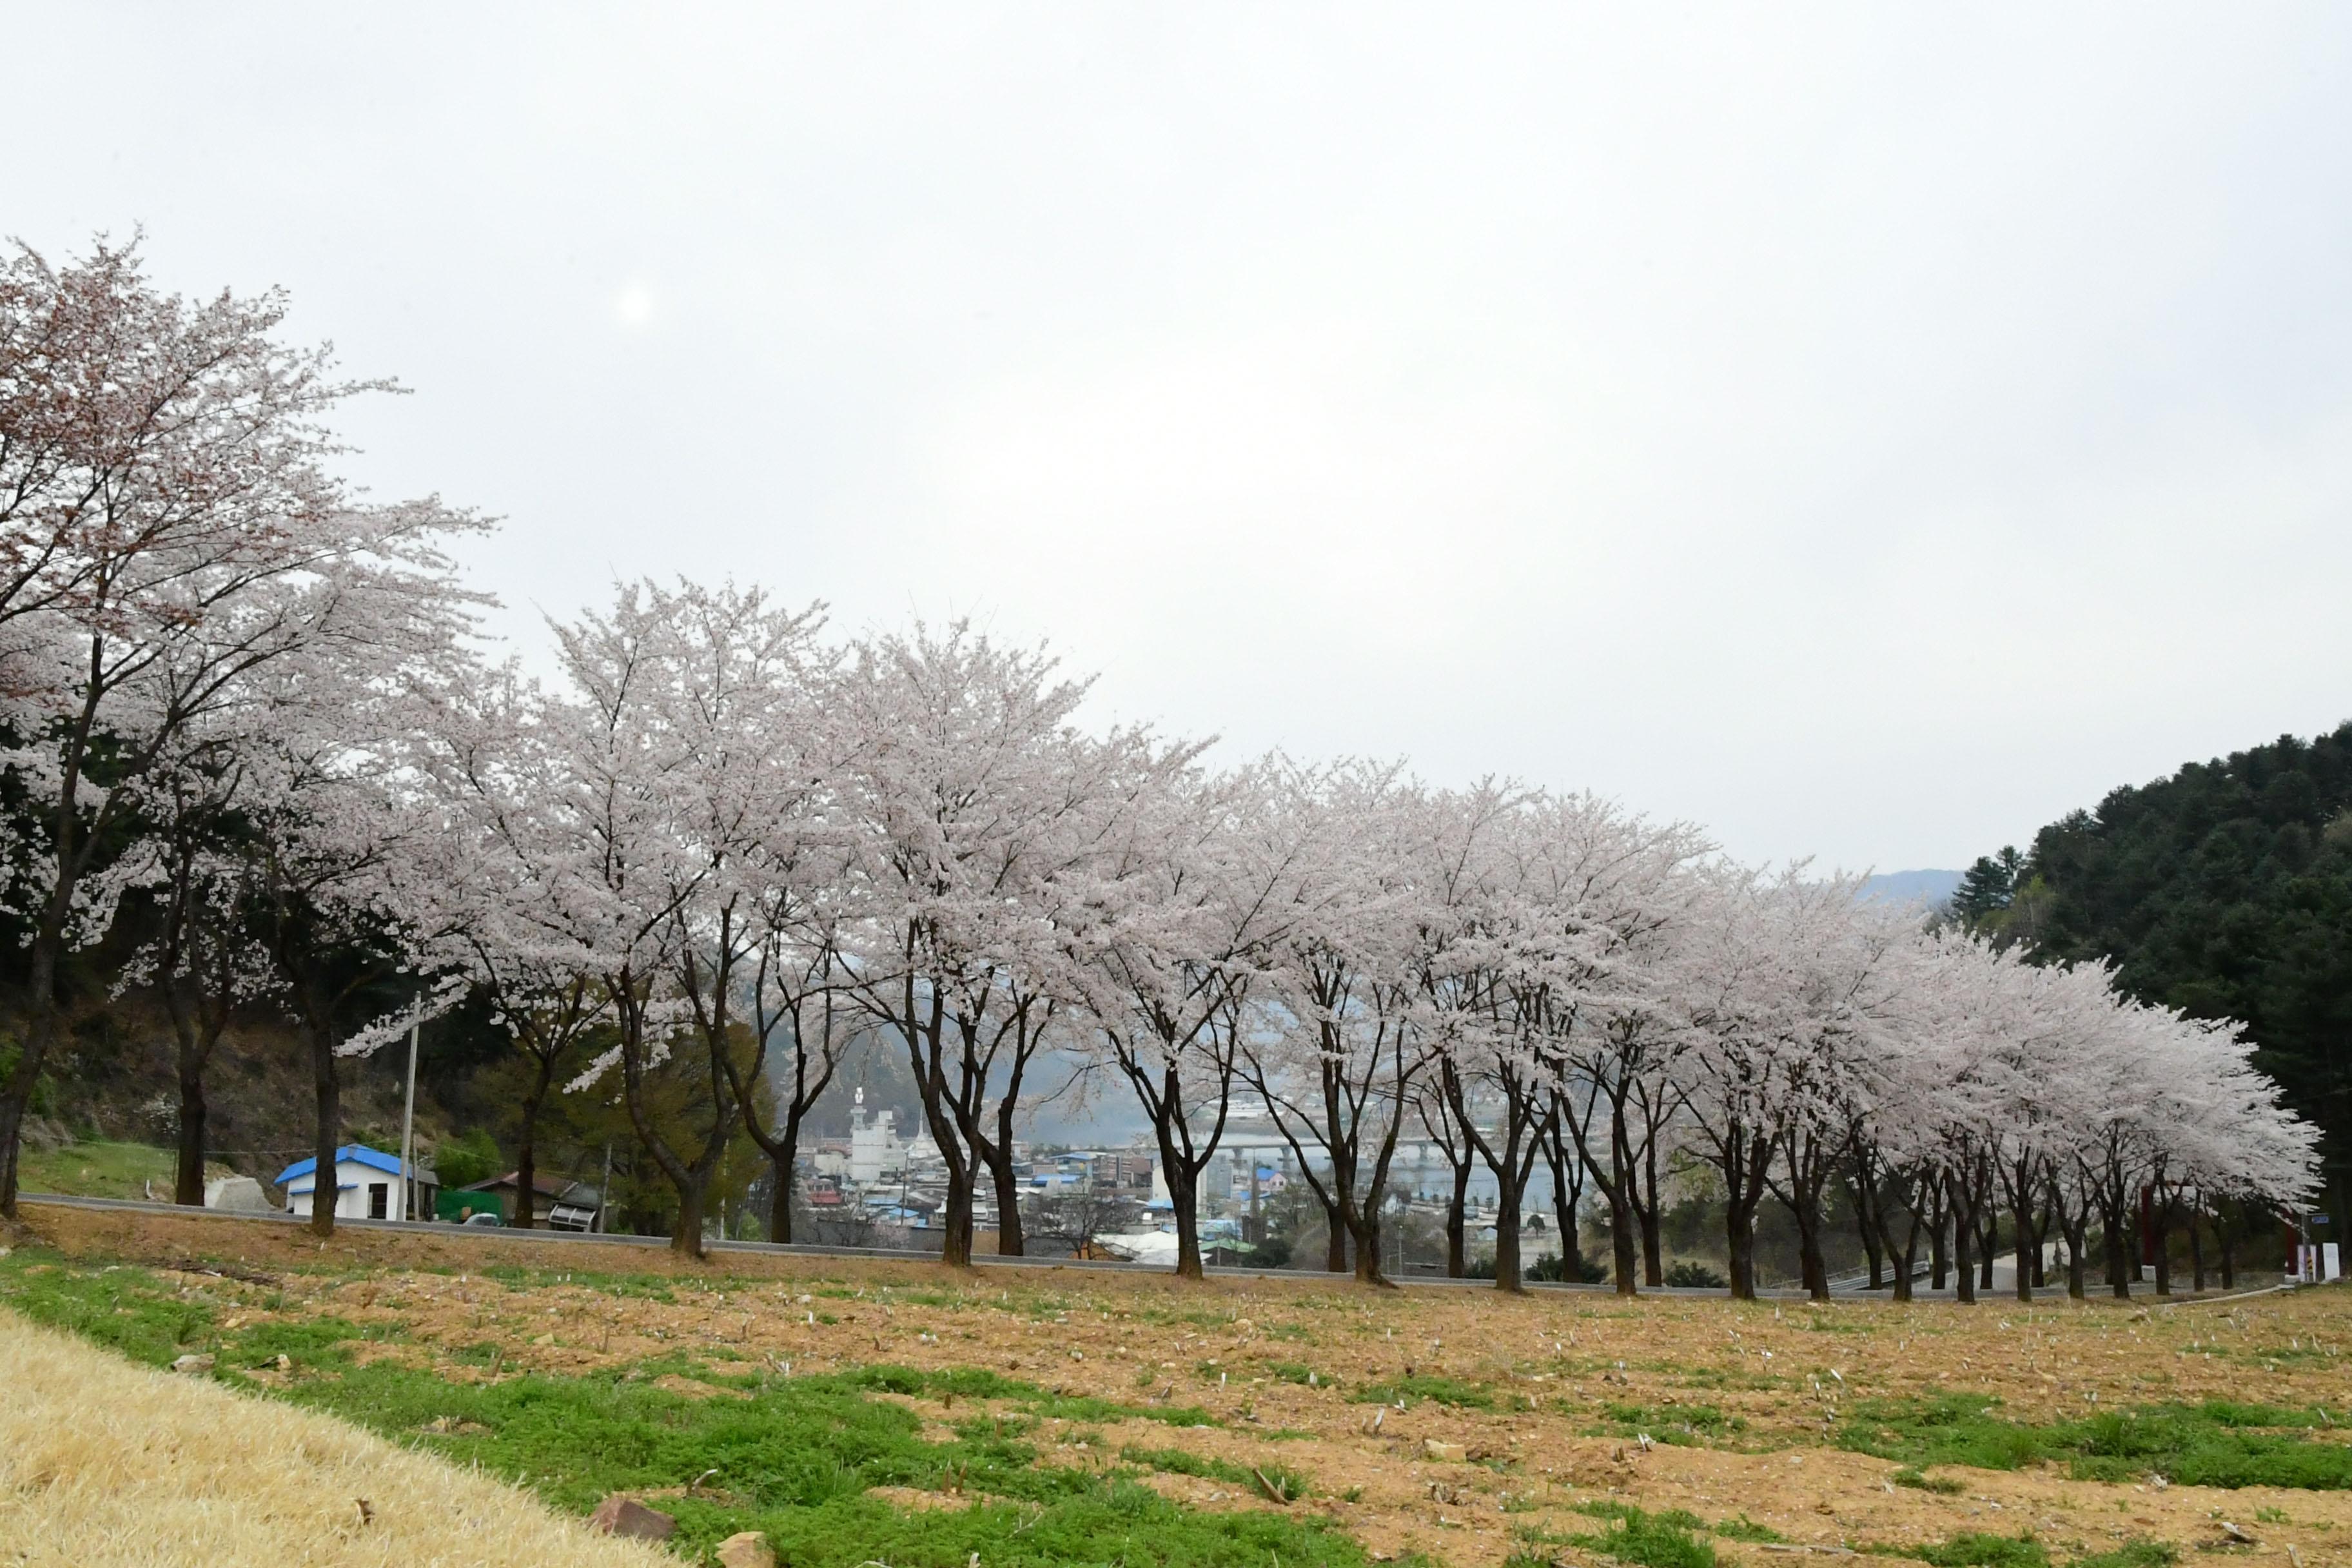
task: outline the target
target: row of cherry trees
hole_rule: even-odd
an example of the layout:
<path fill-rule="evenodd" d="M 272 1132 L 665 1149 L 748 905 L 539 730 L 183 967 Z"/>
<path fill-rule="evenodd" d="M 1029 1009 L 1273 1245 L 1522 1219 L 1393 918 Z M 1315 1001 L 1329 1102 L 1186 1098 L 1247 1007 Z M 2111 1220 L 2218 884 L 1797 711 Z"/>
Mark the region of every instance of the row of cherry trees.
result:
<path fill-rule="evenodd" d="M 2287 1202 L 2310 1183 L 2313 1140 L 2250 1068 L 2237 1031 L 2124 1001 L 2099 969 L 2037 967 L 1858 898 L 1850 880 L 1733 865 L 1687 826 L 1653 823 L 1603 801 L 1502 785 L 1434 789 L 1390 766 L 1208 765 L 1197 742 L 1076 723 L 1087 684 L 961 626 L 834 641 L 820 614 L 737 587 L 626 585 L 606 609 L 551 626 L 556 668 L 544 680 L 487 659 L 447 545 L 479 521 L 435 501 L 374 505 L 333 478 L 325 413 L 361 386 L 331 381 L 325 356 L 276 345 L 282 300 L 190 304 L 152 289 L 131 252 L 104 249 L 70 267 L 21 253 L 0 278 L 0 637 L 10 897 L 26 940 L 26 1027 L 0 1096 L 0 1209 L 14 1208 L 16 1152 L 33 1083 L 62 1026 L 58 971 L 135 900 L 142 943 L 121 983 L 152 987 L 172 1018 L 182 1088 L 181 1200 L 201 1196 L 205 1065 L 230 1016 L 259 1004 L 282 1010 L 310 1046 L 322 1165 L 339 1138 L 338 1068 L 460 990 L 486 995 L 531 1067 L 520 1187 L 531 1192 L 530 1126 L 551 1092 L 617 1094 L 678 1201 L 675 1245 L 698 1250 L 709 1189 L 730 1142 L 748 1133 L 774 1163 L 773 1236 L 787 1240 L 801 1131 L 854 1033 L 878 1032 L 903 1051 L 947 1171 L 946 1258 L 969 1260 L 979 1197 L 992 1190 L 1001 1251 L 1023 1250 L 1013 1142 L 1040 1082 L 1077 1066 L 1131 1094 L 1151 1126 L 1180 1226 L 1180 1272 L 1200 1272 L 1197 1185 L 1240 1096 L 1265 1103 L 1329 1217 L 1334 1258 L 1376 1279 L 1398 1145 L 1429 1139 L 1454 1159 L 1457 1200 L 1479 1164 L 1498 1184 L 1497 1283 L 1519 1284 L 1519 1214 L 1542 1160 L 1569 1238 L 1584 1192 L 1607 1210 L 1620 1289 L 1657 1279 L 1661 1173 L 1695 1160 L 1719 1174 L 1735 1291 L 1753 1291 L 1753 1218 L 1769 1196 L 1796 1215 L 1809 1286 L 1825 1292 L 1820 1226 L 1832 1184 L 1848 1184 L 1908 1280 L 1919 1235 L 1950 1226 L 1963 1253 L 1997 1206 L 2023 1240 L 2063 1237 L 2076 1289 L 2093 1225 L 2115 1246 L 2145 1190 L 2173 1213 L 2232 1198 Z"/>

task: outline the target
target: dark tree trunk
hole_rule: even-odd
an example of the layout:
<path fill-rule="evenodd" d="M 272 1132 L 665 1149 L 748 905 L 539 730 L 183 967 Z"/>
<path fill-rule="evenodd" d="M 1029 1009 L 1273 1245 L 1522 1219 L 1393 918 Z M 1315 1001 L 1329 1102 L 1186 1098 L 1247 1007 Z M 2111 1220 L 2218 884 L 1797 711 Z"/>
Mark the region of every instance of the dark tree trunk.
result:
<path fill-rule="evenodd" d="M 970 1166 L 962 1160 L 950 1159 L 947 1167 L 949 1176 L 942 1213 L 942 1261 L 950 1268 L 967 1268 L 971 1266 L 974 1254 L 973 1230 L 975 1202 L 975 1185 Z"/>
<path fill-rule="evenodd" d="M 178 1078 L 179 1102 L 173 1203 L 183 1205 L 202 1206 L 205 1201 L 205 1153 L 206 1140 L 207 1109 L 201 1068 L 191 1072 L 184 1056 Z"/>
<path fill-rule="evenodd" d="M 690 1179 L 675 1184 L 679 1196 L 679 1209 L 669 1240 L 669 1251 L 683 1257 L 698 1258 L 704 1256 L 703 1235 L 707 1185 L 701 1181 Z"/>
<path fill-rule="evenodd" d="M 1611 1277 L 1616 1294 L 1628 1297 L 1638 1294 L 1641 1235 L 1634 1188 L 1636 1173 L 1622 1102 L 1599 1089 L 1580 1121 L 1574 1114 L 1573 1102 L 1564 1094 L 1556 1097 L 1550 1109 L 1553 1124 L 1564 1125 L 1574 1144 L 1580 1170 L 1589 1173 L 1608 1209 L 1611 1248 Z M 1610 1106 L 1606 1151 L 1595 1150 L 1596 1110 L 1603 1098 Z"/>
<path fill-rule="evenodd" d="M 1817 1204 L 1809 1202 L 1799 1206 L 1797 1218 L 1802 1282 L 1811 1299 L 1826 1301 L 1830 1297 L 1827 1273 L 1821 1243 L 1821 1218 Z"/>
<path fill-rule="evenodd" d="M 796 1161 L 796 1153 L 788 1138 L 784 1152 L 771 1155 L 771 1190 L 768 1230 L 770 1242 L 776 1244 L 790 1244 L 793 1240 L 793 1202 Z"/>
<path fill-rule="evenodd" d="M 1576 1156 L 1563 1147 L 1557 1116 L 1542 1136 L 1543 1152 L 1551 1178 L 1552 1207 L 1561 1251 L 1564 1280 L 1573 1282 L 1582 1279 L 1580 1247 L 1577 1212 L 1581 1192 L 1581 1166 Z"/>
<path fill-rule="evenodd" d="M 1727 1211 L 1727 1247 L 1731 1294 L 1737 1300 L 1756 1300 L 1753 1224 L 1758 1201 L 1751 1197 L 1743 1205 L 1734 1205 Z"/>
<path fill-rule="evenodd" d="M 1025 1227 L 1020 1206 L 1020 1189 L 1014 1152 L 1014 1129 L 1022 1085 L 1034 1047 L 1026 1024 L 1027 1013 L 1018 1015 L 1019 1031 L 1007 1079 L 994 1110 L 992 1137 L 983 1131 L 978 1103 L 985 1098 L 989 1063 L 995 1059 L 993 1052 L 982 1058 L 975 1072 L 971 1047 L 967 1046 L 965 1071 L 973 1075 L 970 1113 L 960 1121 L 979 1162 L 989 1171 L 997 1204 L 996 1255 L 1003 1258 L 1025 1256 Z M 966 1040 L 978 1040 L 981 1033 L 975 1028 L 966 1030 Z"/>
<path fill-rule="evenodd" d="M 536 1224 L 536 1131 L 538 1119 L 551 1079 L 552 1061 L 543 1058 L 538 1064 L 532 1087 L 523 1102 L 517 1153 L 517 1192 L 515 1225 L 520 1228 L 534 1228 Z"/>
<path fill-rule="evenodd" d="M 1943 1182 L 1938 1182 L 1929 1217 L 1931 1289 L 1940 1291 L 1946 1286 L 1950 1268 L 1948 1243 L 1948 1204 Z"/>
<path fill-rule="evenodd" d="M 24 1122 L 48 1054 L 64 1026 L 56 984 L 67 945 L 66 933 L 82 874 L 87 870 L 93 844 L 102 835 L 110 812 L 103 806 L 87 827 L 77 813 L 87 760 L 98 717 L 106 653 L 103 633 L 89 636 L 88 679 L 79 710 L 63 735 L 55 807 L 45 835 L 57 875 L 30 935 L 25 996 L 28 1013 L 18 1058 L 0 1089 L 0 1218 L 18 1219 L 19 1160 Z"/>
<path fill-rule="evenodd" d="M 1453 1166 L 1453 1185 L 1448 1204 L 1445 1226 L 1447 1243 L 1447 1277 L 1456 1279 L 1465 1278 L 1467 1271 L 1466 1243 L 1466 1203 L 1471 1167 L 1466 1160 Z"/>
<path fill-rule="evenodd" d="M 942 1214 L 942 1262 L 951 1268 L 969 1268 L 972 1260 L 973 1173 L 971 1160 L 962 1144 L 960 1119 L 950 1103 L 942 1036 L 945 1021 L 944 1000 L 933 990 L 919 1008 L 913 977 L 902 980 L 904 1001 L 899 1018 L 926 1124 L 946 1164 L 947 1185 Z"/>
<path fill-rule="evenodd" d="M 2014 1294 L 2018 1302 L 2030 1304 L 2032 1300 L 2040 1264 L 2040 1237 L 2033 1230 L 2029 1206 L 2019 1208 L 2012 1218 L 2016 1229 L 2015 1278 Z"/>
<path fill-rule="evenodd" d="M 997 1155 L 988 1161 L 997 1199 L 999 1215 L 996 1254 L 1001 1257 L 1025 1256 L 1025 1227 L 1021 1211 L 1018 1176 L 1011 1152 L 1011 1141 L 1007 1139 L 999 1143 Z"/>
<path fill-rule="evenodd" d="M 1495 1261 L 1496 1289 L 1508 1293 L 1518 1293 L 1524 1290 L 1520 1254 L 1520 1216 L 1517 1203 L 1519 1194 L 1504 1190 L 1507 1184 L 1498 1178 L 1498 1190 Z"/>
<path fill-rule="evenodd" d="M 1496 1290 L 1507 1293 L 1523 1292 L 1520 1234 L 1526 1187 L 1540 1142 L 1541 1118 L 1537 1112 L 1537 1089 L 1507 1072 L 1502 1076 L 1504 1108 L 1501 1146 L 1491 1145 L 1475 1128 L 1465 1099 L 1457 1099 L 1454 1109 L 1469 1142 L 1486 1160 L 1497 1183 L 1496 1240 L 1495 1260 Z"/>
<path fill-rule="evenodd" d="M 335 1210 L 339 1196 L 335 1157 L 340 1132 L 340 1081 L 332 1032 L 322 1008 L 316 1008 L 306 1024 L 313 1066 L 315 1103 L 313 1203 L 310 1231 L 322 1239 L 332 1236 L 335 1226 Z"/>
<path fill-rule="evenodd" d="M 1381 1270 L 1380 1260 L 1382 1224 L 1378 1205 L 1364 1205 L 1360 1216 L 1351 1218 L 1349 1233 L 1353 1258 L 1353 1277 L 1360 1284 L 1386 1285 L 1390 1283 Z"/>
<path fill-rule="evenodd" d="M 1612 1181 L 1604 1191 L 1610 1205 L 1613 1284 L 1617 1295 L 1630 1297 L 1637 1295 L 1639 1236 L 1632 1190 L 1636 1178 L 1627 1121 L 1622 1102 L 1612 1101 L 1610 1129 Z"/>
<path fill-rule="evenodd" d="M 1166 1176 L 1177 1225 L 1180 1249 L 1174 1273 L 1180 1278 L 1197 1280 L 1205 1279 L 1205 1268 L 1200 1247 L 1197 1205 L 1197 1173 L 1181 1157 L 1172 1157 L 1172 1145 L 1164 1131 L 1160 1140 L 1166 1164 Z"/>
<path fill-rule="evenodd" d="M 1730 1294 L 1737 1300 L 1755 1300 L 1757 1291 L 1753 1236 L 1755 1216 L 1767 1189 L 1765 1179 L 1772 1150 L 1771 1142 L 1748 1128 L 1727 1129 L 1718 1166 L 1727 1181 L 1726 1230 Z"/>
<path fill-rule="evenodd" d="M 1610 1207 L 1612 1279 L 1616 1294 L 1629 1298 L 1637 1294 L 1639 1258 L 1636 1226 L 1625 1193 L 1626 1178 L 1622 1171 L 1606 1194 Z"/>
<path fill-rule="evenodd" d="M 2021 1159 L 2005 1165 L 2002 1173 L 2011 1209 L 2015 1239 L 2014 1264 L 2014 1295 L 2021 1303 L 2031 1303 L 2035 1287 L 2041 1284 L 2042 1231 L 2034 1211 L 2033 1194 L 2038 1184 L 2036 1168 Z"/>
<path fill-rule="evenodd" d="M 2059 1222 L 2063 1231 L 2068 1251 L 2067 1274 L 2067 1291 L 2071 1300 L 2085 1300 L 2086 1291 L 2085 1245 L 2088 1229 L 2087 1208 L 2084 1213 L 2069 1217 L 2062 1210 Z"/>
<path fill-rule="evenodd" d="M 1964 1163 L 1949 1183 L 1955 1245 L 1954 1268 L 1956 1300 L 1962 1304 L 1975 1304 L 1990 1271 L 1984 1267 L 1990 1254 L 1984 1251 L 1986 1233 L 1991 1228 L 1986 1222 L 1986 1214 L 1992 1206 L 1993 1172 L 1981 1163 L 1972 1160 Z"/>
<path fill-rule="evenodd" d="M 47 920 L 32 942 L 27 965 L 26 995 L 28 1014 L 19 1057 L 0 1091 L 0 1217 L 18 1218 L 19 1156 L 23 1126 L 39 1077 L 61 1023 L 56 998 L 56 975 L 62 938 L 50 932 Z"/>
<path fill-rule="evenodd" d="M 179 1107 L 175 1135 L 174 1204 L 201 1207 L 205 1201 L 205 1157 L 209 1116 L 204 1081 L 209 1059 L 227 1022 L 230 983 L 224 972 L 220 994 L 205 995 L 201 981 L 184 987 L 178 976 L 188 952 L 190 901 L 184 858 L 166 911 L 166 935 L 160 965 L 162 996 L 173 1028 Z"/>
<path fill-rule="evenodd" d="M 1325 1204 L 1327 1237 L 1325 1271 L 1331 1273 L 1344 1273 L 1349 1271 L 1348 1246 L 1349 1238 L 1348 1222 L 1339 1202 L 1327 1200 Z"/>
<path fill-rule="evenodd" d="M 1773 1190 L 1790 1212 L 1798 1230 L 1801 1283 L 1811 1300 L 1824 1300 L 1829 1298 L 1828 1277 L 1822 1247 L 1822 1193 L 1835 1167 L 1833 1155 L 1820 1138 L 1811 1132 L 1790 1131 L 1776 1151 L 1785 1156 L 1789 1185 L 1783 1190 L 1775 1185 Z M 1769 1184 L 1770 1174 L 1769 1163 L 1762 1172 Z"/>
<path fill-rule="evenodd" d="M 1868 1289 L 1874 1293 L 1885 1287 L 1884 1237 L 1874 1201 L 1864 1194 L 1862 1181 L 1855 1182 L 1857 1227 L 1868 1265 Z"/>
<path fill-rule="evenodd" d="M 1898 1302 L 1908 1303 L 1914 1300 L 1914 1281 L 1917 1243 L 1924 1226 L 1923 1216 L 1917 1207 L 1906 1207 L 1902 1246 L 1893 1282 L 1893 1299 Z"/>
<path fill-rule="evenodd" d="M 1653 1288 L 1663 1288 L 1664 1275 L 1659 1186 L 1656 1154 L 1658 1139 L 1656 1128 L 1647 1130 L 1644 1152 L 1642 1199 L 1635 1205 L 1641 1237 L 1644 1283 Z"/>
<path fill-rule="evenodd" d="M 1977 1230 L 1968 1197 L 1956 1196 L 1954 1205 L 1954 1228 L 1955 1243 L 1954 1271 L 1956 1300 L 1963 1304 L 1974 1304 L 1977 1299 L 1977 1279 L 1974 1262 Z"/>

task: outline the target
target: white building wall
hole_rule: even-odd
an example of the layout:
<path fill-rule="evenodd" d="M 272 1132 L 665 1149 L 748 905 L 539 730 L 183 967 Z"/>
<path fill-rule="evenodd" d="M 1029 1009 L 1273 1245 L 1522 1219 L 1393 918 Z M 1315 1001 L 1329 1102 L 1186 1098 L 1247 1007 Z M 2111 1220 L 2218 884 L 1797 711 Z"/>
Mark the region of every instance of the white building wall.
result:
<path fill-rule="evenodd" d="M 382 1184 L 386 1189 L 383 1218 L 406 1220 L 405 1190 L 408 1184 L 393 1173 L 355 1162 L 342 1162 L 335 1167 L 336 1194 L 332 1209 L 337 1218 L 359 1219 L 372 1217 L 372 1187 Z M 311 1177 L 297 1177 L 288 1187 L 288 1212 L 300 1217 L 309 1218 L 312 1211 Z"/>

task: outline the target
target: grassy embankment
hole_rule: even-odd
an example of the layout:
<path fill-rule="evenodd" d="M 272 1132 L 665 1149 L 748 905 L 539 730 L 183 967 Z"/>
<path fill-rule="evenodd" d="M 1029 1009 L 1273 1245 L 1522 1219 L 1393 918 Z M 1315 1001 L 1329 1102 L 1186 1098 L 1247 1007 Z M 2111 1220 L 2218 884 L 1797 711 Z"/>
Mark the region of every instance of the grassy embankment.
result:
<path fill-rule="evenodd" d="M 173 1151 L 140 1143 L 110 1141 L 77 1142 L 47 1151 L 27 1146 L 20 1152 L 20 1187 L 24 1192 L 125 1199 L 171 1200 L 177 1162 Z M 232 1173 L 224 1166 L 207 1166 L 207 1178 Z"/>

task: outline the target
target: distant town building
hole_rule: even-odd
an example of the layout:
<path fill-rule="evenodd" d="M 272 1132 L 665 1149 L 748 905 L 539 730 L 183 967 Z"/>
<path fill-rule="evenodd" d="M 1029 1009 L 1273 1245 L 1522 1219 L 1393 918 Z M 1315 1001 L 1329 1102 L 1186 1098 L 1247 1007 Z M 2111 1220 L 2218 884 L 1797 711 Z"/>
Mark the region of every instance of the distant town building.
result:
<path fill-rule="evenodd" d="M 1089 1161 L 1093 1185 L 1097 1191 L 1140 1195 L 1151 1188 L 1155 1162 L 1151 1152 L 1142 1150 L 1094 1153 Z"/>
<path fill-rule="evenodd" d="M 896 1126 L 896 1113 L 892 1110 L 869 1111 L 865 1105 L 863 1086 L 856 1090 L 851 1119 L 851 1137 L 846 1173 L 850 1181 L 862 1187 L 904 1177 L 911 1167 L 937 1155 L 929 1137 L 919 1133 L 912 1140 L 901 1139 Z"/>
<path fill-rule="evenodd" d="M 1206 1218 L 1219 1214 L 1230 1202 L 1233 1194 L 1234 1169 L 1233 1158 L 1229 1152 L 1221 1151 L 1211 1157 L 1202 1172 L 1199 1192 L 1202 1215 Z"/>

